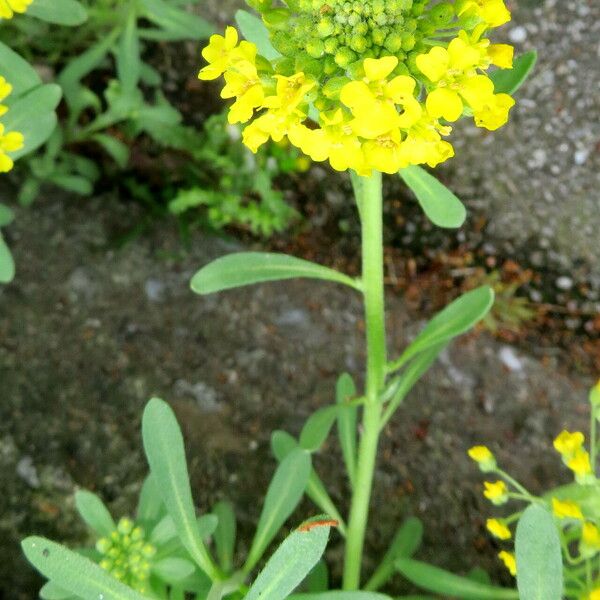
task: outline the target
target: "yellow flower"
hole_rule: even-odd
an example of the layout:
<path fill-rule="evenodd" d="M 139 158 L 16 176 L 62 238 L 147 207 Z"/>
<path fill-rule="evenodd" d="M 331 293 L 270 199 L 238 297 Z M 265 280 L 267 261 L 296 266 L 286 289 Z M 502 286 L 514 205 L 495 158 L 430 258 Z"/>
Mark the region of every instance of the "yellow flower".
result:
<path fill-rule="evenodd" d="M 0 0 L 0 19 L 11 19 L 15 13 L 25 13 L 28 7 L 32 2 L 34 0 Z"/>
<path fill-rule="evenodd" d="M 229 110 L 228 119 L 229 123 L 244 123 L 251 119 L 254 113 L 254 109 L 258 108 L 263 104 L 265 97 L 263 87 L 258 74 L 257 69 L 254 63 L 248 60 L 241 60 L 228 68 L 225 74 L 225 78 L 226 84 L 221 93 L 221 98 L 236 98 L 236 100 Z"/>
<path fill-rule="evenodd" d="M 502 481 L 491 482 L 485 481 L 484 484 L 484 496 L 491 501 L 494 505 L 500 505 L 506 503 L 508 500 L 508 489 L 505 483 Z"/>
<path fill-rule="evenodd" d="M 556 438 L 553 444 L 555 449 L 564 457 L 571 456 L 583 446 L 585 438 L 582 432 L 575 432 L 571 433 L 564 429 Z"/>
<path fill-rule="evenodd" d="M 570 501 L 562 501 L 552 497 L 552 504 L 553 514 L 560 519 L 568 519 L 583 520 L 584 517 L 580 507 L 577 503 Z"/>
<path fill-rule="evenodd" d="M 302 125 L 294 128 L 290 131 L 290 141 L 314 160 L 318 162 L 329 159 L 331 165 L 335 170 L 342 171 L 349 169 L 357 171 L 363 171 L 365 167 L 365 161 L 361 143 L 352 128 L 342 109 L 321 114 L 321 127 L 317 129 L 310 129 Z"/>
<path fill-rule="evenodd" d="M 505 49 L 496 49 L 490 54 L 489 40 L 479 41 L 474 36 L 472 40 L 464 32 L 460 32 L 458 37 L 452 40 L 447 49 L 435 45 L 428 53 L 417 56 L 416 62 L 417 66 L 435 86 L 429 93 L 426 99 L 427 112 L 434 118 L 442 118 L 451 122 L 456 121 L 463 113 L 466 105 L 472 109 L 476 125 L 493 131 L 507 122 L 509 110 L 516 103 L 508 94 L 494 94 L 494 84 L 487 76 L 477 73 L 477 69 L 486 69 L 494 59 L 506 65 L 509 58 Z"/>
<path fill-rule="evenodd" d="M 14 164 L 13 160 L 5 153 L 19 151 L 23 146 L 24 142 L 24 138 L 22 134 L 18 132 L 11 132 L 5 133 L 5 127 L 0 122 L 0 173 L 4 173 L 9 171 L 13 168 Z"/>
<path fill-rule="evenodd" d="M 480 445 L 472 447 L 468 451 L 468 456 L 476 462 L 477 462 L 482 472 L 490 472 L 496 469 L 496 459 L 492 452 L 485 446 Z"/>
<path fill-rule="evenodd" d="M 590 558 L 600 552 L 600 531 L 594 523 L 587 522 L 583 524 L 581 538 L 579 548 L 580 555 L 585 558 Z"/>
<path fill-rule="evenodd" d="M 486 522 L 486 526 L 488 530 L 492 535 L 501 540 L 507 540 L 511 538 L 511 533 L 509 528 L 505 524 L 500 521 L 496 519 L 488 519 Z"/>
<path fill-rule="evenodd" d="M 514 554 L 506 551 L 501 551 L 498 556 L 513 577 L 516 576 L 517 569 L 516 566 L 516 559 Z"/>
<path fill-rule="evenodd" d="M 199 71 L 198 78 L 204 80 L 212 80 L 216 79 L 223 74 L 234 61 L 239 60 L 248 60 L 253 61 L 256 56 L 256 46 L 249 42 L 243 41 L 238 45 L 238 34 L 235 28 L 230 26 L 226 28 L 225 37 L 217 34 L 211 36 L 209 43 L 202 51 L 202 55 L 209 64 Z"/>
<path fill-rule="evenodd" d="M 12 87 L 5 78 L 0 76 L 0 102 L 1 102 L 12 93 Z M 0 117 L 8 111 L 8 107 L 4 105 L 0 104 Z"/>
<path fill-rule="evenodd" d="M 276 95 L 267 97 L 264 103 L 264 107 L 272 109 L 280 109 L 285 112 L 290 113 L 296 109 L 306 101 L 306 95 L 315 87 L 316 83 L 306 77 L 304 73 L 300 72 L 288 77 L 281 75 L 274 75 L 277 82 L 276 87 Z"/>
<path fill-rule="evenodd" d="M 589 455 L 587 451 L 581 448 L 568 458 L 566 463 L 569 469 L 571 469 L 575 474 L 578 480 L 582 479 L 583 480 L 592 474 L 592 469 Z"/>
<path fill-rule="evenodd" d="M 591 591 L 587 597 L 587 599 L 585 600 L 600 600 L 600 588 L 596 588 L 596 589 Z"/>
<path fill-rule="evenodd" d="M 346 84 L 342 89 L 340 95 L 341 102 L 351 110 L 355 118 L 353 126 L 356 132 L 362 137 L 373 139 L 382 135 L 386 135 L 395 128 L 407 128 L 414 124 L 420 117 L 423 111 L 420 104 L 414 95 L 416 81 L 411 77 L 404 75 L 397 76 L 390 81 L 386 80 L 398 64 L 398 58 L 390 56 L 378 59 L 365 59 L 363 65 L 365 76 L 362 81 L 353 81 Z M 401 114 L 397 110 L 396 105 L 400 106 Z"/>
<path fill-rule="evenodd" d="M 465 17 L 475 16 L 479 18 L 490 27 L 498 27 L 510 21 L 512 17 L 503 0 L 460 0 L 457 4 L 457 13 L 460 17 L 467 16 Z"/>
<path fill-rule="evenodd" d="M 410 164 L 410 158 L 404 151 L 401 133 L 399 129 L 394 128 L 371 139 L 367 139 L 363 145 L 364 155 L 368 166 L 373 169 L 390 174 L 394 174 Z"/>
<path fill-rule="evenodd" d="M 491 63 L 503 69 L 510 69 L 513 67 L 514 49 L 512 46 L 505 44 L 490 44 L 487 49 L 487 56 Z"/>

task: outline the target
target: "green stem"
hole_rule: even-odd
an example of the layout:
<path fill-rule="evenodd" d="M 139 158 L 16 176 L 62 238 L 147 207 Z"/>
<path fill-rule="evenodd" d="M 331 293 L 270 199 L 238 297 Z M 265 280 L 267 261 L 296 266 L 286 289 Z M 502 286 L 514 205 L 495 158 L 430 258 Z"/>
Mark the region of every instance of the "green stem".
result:
<path fill-rule="evenodd" d="M 366 390 L 363 413 L 362 434 L 358 452 L 358 461 L 347 532 L 343 584 L 345 590 L 359 589 L 363 548 L 380 431 L 381 407 L 379 396 L 385 382 L 386 354 L 384 301 L 382 213 L 382 173 L 375 172 L 371 177 L 354 177 L 353 182 L 362 225 L 362 273 L 365 310 L 367 351 Z"/>

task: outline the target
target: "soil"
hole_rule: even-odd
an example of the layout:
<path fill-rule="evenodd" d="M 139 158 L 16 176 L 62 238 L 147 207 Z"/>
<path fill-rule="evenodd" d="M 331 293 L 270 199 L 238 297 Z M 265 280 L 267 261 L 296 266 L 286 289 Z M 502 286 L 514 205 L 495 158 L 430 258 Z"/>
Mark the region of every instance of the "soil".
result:
<path fill-rule="evenodd" d="M 92 489 L 102 497 L 116 516 L 131 514 L 146 470 L 139 432 L 140 415 L 146 401 L 155 394 L 171 402 L 184 429 L 196 504 L 202 512 L 224 496 L 237 506 L 242 554 L 260 510 L 260 497 L 276 465 L 269 452 L 270 431 L 280 428 L 296 434 L 311 411 L 332 401 L 336 376 L 346 370 L 360 380 L 364 357 L 362 307 L 353 293 L 333 285 L 304 281 L 269 284 L 208 297 L 194 296 L 188 283 L 195 270 L 218 255 L 242 248 L 239 242 L 207 235 L 194 236 L 186 252 L 176 230 L 165 222 L 118 250 L 113 241 L 138 218 L 139 207 L 107 195 L 84 202 L 50 194 L 33 210 L 21 210 L 7 234 L 19 268 L 15 282 L 0 291 L 0 474 L 3 493 L 0 499 L 0 589 L 3 597 L 34 599 L 40 580 L 22 559 L 17 542 L 33 532 L 77 546 L 89 536 L 74 512 L 73 493 L 78 488 Z M 494 558 L 498 548 L 484 532 L 485 517 L 502 512 L 486 504 L 481 496 L 481 476 L 464 453 L 471 444 L 485 442 L 496 452 L 502 465 L 535 492 L 569 479 L 550 443 L 562 427 L 587 428 L 586 379 L 560 372 L 560 357 L 548 351 L 542 362 L 479 332 L 457 340 L 411 394 L 383 435 L 374 494 L 365 568 L 369 569 L 384 550 L 398 523 L 411 514 L 424 519 L 427 533 L 419 557 L 463 574 L 476 564 L 489 570 L 498 582 L 511 583 Z M 396 294 L 388 295 L 389 349 L 395 355 L 422 325 L 435 300 L 424 298 L 417 314 Z M 348 490 L 339 468 L 340 456 L 334 437 L 317 458 L 317 468 L 342 510 L 347 508 Z M 339 573 L 340 545 L 334 538 L 328 551 L 335 578 Z M 289 525 L 314 512 L 309 503 L 304 503 Z"/>

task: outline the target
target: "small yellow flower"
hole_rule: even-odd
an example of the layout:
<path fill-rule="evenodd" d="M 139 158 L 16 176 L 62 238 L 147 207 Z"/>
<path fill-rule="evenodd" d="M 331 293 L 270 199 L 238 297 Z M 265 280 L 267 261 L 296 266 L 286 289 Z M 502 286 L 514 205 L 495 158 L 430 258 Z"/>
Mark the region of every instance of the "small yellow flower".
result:
<path fill-rule="evenodd" d="M 494 505 L 502 505 L 508 501 L 508 489 L 506 485 L 503 481 L 497 480 L 499 481 L 493 482 L 484 481 L 484 496 L 491 501 Z"/>
<path fill-rule="evenodd" d="M 491 63 L 503 69 L 510 69 L 513 67 L 514 49 L 512 46 L 505 44 L 490 44 L 487 50 L 487 56 Z"/>
<path fill-rule="evenodd" d="M 501 540 L 507 540 L 511 538 L 511 532 L 509 528 L 502 522 L 496 519 L 488 519 L 486 522 L 486 526 L 489 532 L 495 537 Z"/>
<path fill-rule="evenodd" d="M 600 588 L 595 588 L 597 589 L 592 590 L 587 597 L 586 600 L 600 600 Z"/>
<path fill-rule="evenodd" d="M 589 455 L 587 451 L 581 448 L 569 457 L 566 463 L 569 469 L 573 471 L 578 479 L 580 478 L 585 479 L 587 476 L 592 475 L 592 468 Z"/>
<path fill-rule="evenodd" d="M 589 558 L 597 554 L 600 550 L 600 531 L 594 523 L 586 522 L 582 528 L 582 533 L 579 547 L 579 551 L 582 557 Z"/>
<path fill-rule="evenodd" d="M 24 142 L 24 138 L 22 134 L 18 132 L 11 132 L 5 133 L 5 127 L 0 122 L 0 173 L 4 173 L 10 171 L 14 165 L 13 159 L 6 153 L 19 151 L 23 146 Z"/>
<path fill-rule="evenodd" d="M 506 7 L 503 0 L 459 0 L 457 4 L 457 13 L 460 17 L 465 16 L 475 16 L 479 18 L 489 27 L 498 27 L 510 21 L 511 17 L 510 11 Z"/>
<path fill-rule="evenodd" d="M 585 438 L 582 432 L 568 432 L 567 430 L 563 430 L 556 438 L 553 443 L 554 447 L 561 455 L 566 456 L 572 455 L 584 445 Z"/>
<path fill-rule="evenodd" d="M 552 509 L 555 516 L 560 519 L 568 519 L 583 520 L 584 517 L 580 507 L 577 503 L 568 500 L 562 501 L 556 498 L 552 498 Z"/>
<path fill-rule="evenodd" d="M 34 0 L 0 0 L 0 19 L 11 19 L 15 13 L 25 13 L 28 7 Z"/>
<path fill-rule="evenodd" d="M 264 91 L 255 64 L 249 60 L 241 60 L 228 68 L 225 74 L 225 78 L 226 84 L 221 93 L 221 98 L 236 98 L 236 100 L 230 108 L 228 115 L 229 124 L 244 123 L 251 119 L 254 113 L 254 110 L 263 104 L 265 98 Z"/>
<path fill-rule="evenodd" d="M 468 456 L 476 462 L 477 462 L 482 472 L 489 472 L 494 471 L 497 465 L 495 457 L 491 451 L 485 446 L 480 445 L 472 447 L 468 451 Z"/>
<path fill-rule="evenodd" d="M 517 569 L 516 566 L 516 559 L 514 554 L 506 551 L 501 551 L 498 556 L 513 577 L 516 576 Z"/>
<path fill-rule="evenodd" d="M 257 50 L 255 45 L 247 41 L 243 41 L 238 45 L 239 38 L 237 31 L 234 27 L 230 26 L 226 28 L 225 37 L 217 34 L 211 36 L 209 43 L 202 51 L 202 55 L 209 64 L 199 71 L 198 78 L 204 80 L 212 80 L 216 79 L 223 74 L 234 61 L 239 60 L 252 60 L 256 55 Z"/>

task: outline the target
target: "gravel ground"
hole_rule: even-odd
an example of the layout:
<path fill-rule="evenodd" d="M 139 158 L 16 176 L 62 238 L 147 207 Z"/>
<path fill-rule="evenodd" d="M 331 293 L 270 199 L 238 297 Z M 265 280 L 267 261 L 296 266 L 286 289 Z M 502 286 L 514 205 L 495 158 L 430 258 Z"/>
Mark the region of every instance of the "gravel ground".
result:
<path fill-rule="evenodd" d="M 165 224 L 117 252 L 109 242 L 133 219 L 131 206 L 106 197 L 81 204 L 50 196 L 33 211 L 21 211 L 9 234 L 19 269 L 16 281 L 0 291 L 0 486 L 0 595 L 19 599 L 34 598 L 38 580 L 22 560 L 16 543 L 28 533 L 42 534 L 76 545 L 87 535 L 74 513 L 73 492 L 80 487 L 97 491 L 117 515 L 130 514 L 146 469 L 141 451 L 139 420 L 144 403 L 155 393 L 172 403 L 184 427 L 196 503 L 204 511 L 219 497 L 230 497 L 238 507 L 243 543 L 247 543 L 259 510 L 259 495 L 275 468 L 268 449 L 270 431 L 281 427 L 296 434 L 311 411 L 331 401 L 337 374 L 346 369 L 360 378 L 363 355 L 361 306 L 353 293 L 331 285 L 300 281 L 266 285 L 205 298 L 194 297 L 187 284 L 195 269 L 216 256 L 240 247 L 224 239 L 196 236 L 188 253 L 182 252 L 179 237 Z M 367 563 L 371 563 L 384 550 L 396 523 L 413 513 L 426 522 L 426 539 L 420 557 L 463 573 L 476 563 L 490 569 L 499 580 L 509 583 L 494 559 L 495 545 L 484 533 L 484 520 L 492 510 L 480 497 L 480 475 L 464 454 L 471 444 L 484 441 L 492 446 L 507 469 L 538 491 L 567 477 L 550 447 L 552 438 L 563 426 L 586 427 L 586 382 L 560 374 L 560 364 L 550 356 L 541 362 L 481 335 L 464 337 L 454 344 L 416 389 L 385 432 L 375 487 Z M 395 354 L 422 325 L 422 316 L 408 315 L 400 298 L 389 297 L 390 352 Z M 349 500 L 334 439 L 318 459 L 318 468 L 343 510 Z M 339 567 L 339 546 L 334 539 L 330 549 L 331 563 Z M 296 522 L 313 509 L 306 503 L 291 522 Z"/>

